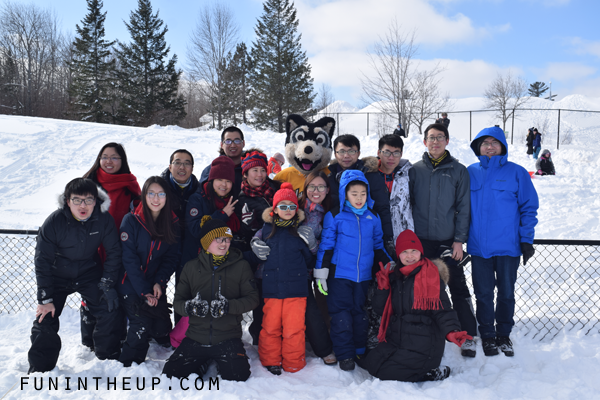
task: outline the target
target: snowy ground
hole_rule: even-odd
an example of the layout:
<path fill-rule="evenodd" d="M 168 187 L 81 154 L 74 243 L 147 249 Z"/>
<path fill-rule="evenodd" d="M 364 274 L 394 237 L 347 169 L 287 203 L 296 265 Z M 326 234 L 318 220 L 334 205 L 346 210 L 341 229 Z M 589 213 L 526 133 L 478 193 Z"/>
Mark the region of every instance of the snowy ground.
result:
<path fill-rule="evenodd" d="M 144 398 L 157 396 L 163 399 L 195 397 L 236 399 L 255 398 L 327 399 L 332 398 L 381 399 L 390 397 L 444 399 L 600 399 L 600 335 L 597 328 L 586 336 L 581 331 L 560 333 L 555 339 L 541 342 L 518 330 L 513 335 L 516 357 L 484 357 L 480 348 L 476 359 L 464 360 L 455 345 L 448 343 L 443 363 L 452 367 L 452 376 L 444 382 L 412 384 L 374 380 L 364 370 L 358 369 L 350 373 L 326 365 L 308 353 L 308 367 L 297 373 L 274 377 L 260 366 L 256 348 L 247 344 L 252 370 L 251 379 L 245 383 L 219 382 L 219 389 L 208 390 L 208 376 L 217 376 L 214 366 L 210 369 L 201 391 L 194 389 L 193 381 L 183 383 L 189 390 L 181 390 L 179 382 L 167 380 L 160 372 L 170 352 L 152 345 L 147 363 L 126 369 L 115 361 L 99 361 L 79 343 L 78 314 L 68 307 L 61 318 L 62 353 L 56 369 L 50 373 L 29 375 L 28 383 L 21 388 L 22 377 L 27 377 L 27 355 L 33 310 L 8 315 L 0 313 L 0 334 L 8 339 L 0 342 L 0 399 L 74 397 L 81 398 Z M 101 146 L 111 140 L 124 144 L 132 171 L 142 185 L 147 177 L 158 174 L 167 167 L 169 155 L 176 149 L 187 148 L 194 154 L 196 176 L 216 156 L 220 132 L 187 130 L 173 127 L 135 128 L 67 121 L 0 115 L 0 229 L 36 229 L 56 207 L 56 196 L 72 178 L 80 176 L 90 168 Z M 561 117 L 561 132 L 570 131 L 574 140 L 556 150 L 556 132 L 550 131 L 545 146 L 551 150 L 558 175 L 533 180 L 540 198 L 539 222 L 535 238 L 558 239 L 600 239 L 600 191 L 596 176 L 599 165 L 600 114 L 564 113 Z M 477 161 L 469 147 L 469 121 L 466 115 L 451 116 L 449 151 L 466 165 Z M 535 163 L 525 155 L 524 137 L 528 126 L 539 125 L 545 114 L 531 111 L 516 124 L 515 146 L 509 146 L 509 159 L 533 172 Z M 261 147 L 269 156 L 283 149 L 284 135 L 241 126 L 246 135 L 246 147 Z M 373 134 L 365 136 L 365 116 L 345 116 L 341 125 L 340 133 L 354 133 L 361 138 L 361 156 L 376 155 L 377 139 Z M 600 110 L 600 99 L 571 96 L 550 105 L 554 108 Z M 406 141 L 404 157 L 415 163 L 425 150 L 421 138 L 413 133 Z M 467 99 L 456 102 L 455 110 L 481 109 L 481 99 Z M 482 115 L 473 118 L 473 135 L 485 127 L 497 123 Z M 77 378 L 88 379 L 88 390 L 77 390 Z M 146 377 L 146 389 L 136 390 L 136 378 Z M 58 390 L 49 390 L 48 377 L 58 378 Z M 34 378 L 43 378 L 43 390 L 34 390 Z M 531 106 L 547 107 L 551 103 L 538 100 Z M 161 380 L 152 391 L 151 385 L 152 376 Z M 93 377 L 101 377 L 97 391 Z M 116 380 L 117 390 L 106 384 Z M 69 376 L 71 390 L 64 390 Z"/>

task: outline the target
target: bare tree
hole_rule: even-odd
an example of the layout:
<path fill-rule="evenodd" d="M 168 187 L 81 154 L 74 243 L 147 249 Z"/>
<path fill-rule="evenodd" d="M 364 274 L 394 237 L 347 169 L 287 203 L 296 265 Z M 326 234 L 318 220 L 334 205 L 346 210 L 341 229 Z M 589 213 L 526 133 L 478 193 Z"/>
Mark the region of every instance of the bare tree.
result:
<path fill-rule="evenodd" d="M 319 89 L 317 96 L 314 107 L 319 113 L 319 115 L 326 116 L 330 116 L 328 111 L 328 107 L 335 101 L 335 99 L 332 93 L 332 89 L 330 85 L 323 83 Z"/>
<path fill-rule="evenodd" d="M 413 125 L 418 129 L 420 134 L 423 134 L 423 128 L 427 120 L 440 111 L 448 111 L 453 108 L 453 104 L 448 93 L 442 94 L 439 88 L 440 78 L 438 77 L 442 69 L 437 65 L 434 69 L 427 71 L 420 71 L 415 73 L 411 82 L 411 86 L 413 90 L 410 105 Z"/>
<path fill-rule="evenodd" d="M 189 80 L 187 76 L 184 76 L 179 83 L 179 93 L 183 96 L 186 101 L 185 112 L 186 110 L 186 115 L 179 125 L 185 128 L 193 128 L 206 124 L 202 120 L 202 118 L 208 111 L 210 107 L 209 100 L 204 96 L 205 91 L 200 86 L 203 84 Z"/>
<path fill-rule="evenodd" d="M 527 96 L 528 87 L 527 83 L 521 78 L 514 78 L 509 70 L 505 76 L 499 73 L 496 78 L 485 91 L 484 96 L 486 99 L 485 107 L 497 111 L 496 117 L 501 118 L 503 123 L 503 130 L 506 131 L 506 123 L 509 118 L 531 98 Z"/>
<path fill-rule="evenodd" d="M 210 99 L 217 116 L 218 128 L 222 129 L 222 123 L 224 107 L 222 95 L 224 80 L 225 65 L 228 53 L 235 51 L 238 34 L 238 27 L 235 23 L 232 11 L 225 5 L 221 3 L 214 3 L 204 7 L 200 12 L 197 24 L 191 36 L 187 51 L 188 63 L 188 72 L 192 80 L 204 83 L 200 87 L 205 91 L 204 95 Z"/>

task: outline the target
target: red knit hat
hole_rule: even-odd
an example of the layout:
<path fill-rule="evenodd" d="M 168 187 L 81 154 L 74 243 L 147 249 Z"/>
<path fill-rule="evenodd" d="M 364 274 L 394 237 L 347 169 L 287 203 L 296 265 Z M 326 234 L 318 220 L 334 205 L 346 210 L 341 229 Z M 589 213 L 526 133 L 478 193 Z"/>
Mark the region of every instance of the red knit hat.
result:
<path fill-rule="evenodd" d="M 253 151 L 246 153 L 246 156 L 242 160 L 242 173 L 244 174 L 250 169 L 254 167 L 262 167 L 266 170 L 268 166 L 267 158 L 265 154 L 258 151 Z"/>
<path fill-rule="evenodd" d="M 220 156 L 212 161 L 208 181 L 212 181 L 215 179 L 225 179 L 235 183 L 235 164 L 229 157 L 225 156 Z"/>
<path fill-rule="evenodd" d="M 422 245 L 420 241 L 416 235 L 412 230 L 406 229 L 397 237 L 395 250 L 397 255 L 401 253 L 406 250 L 413 249 L 417 250 L 423 254 L 424 253 Z"/>
<path fill-rule="evenodd" d="M 273 200 L 273 208 L 275 208 L 280 201 L 287 200 L 293 202 L 298 207 L 298 199 L 296 194 L 291 183 L 285 181 L 281 186 L 279 190 L 275 194 Z"/>

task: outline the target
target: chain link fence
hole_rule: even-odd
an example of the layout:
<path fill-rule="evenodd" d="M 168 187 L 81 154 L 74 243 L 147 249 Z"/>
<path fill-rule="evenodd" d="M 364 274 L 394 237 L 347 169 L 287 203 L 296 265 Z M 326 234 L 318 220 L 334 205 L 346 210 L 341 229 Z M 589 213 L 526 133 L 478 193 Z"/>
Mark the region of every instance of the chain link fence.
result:
<path fill-rule="evenodd" d="M 586 334 L 600 331 L 600 241 L 548 240 L 535 240 L 534 245 L 536 252 L 527 266 L 520 265 L 516 288 L 515 328 L 541 340 L 554 337 L 562 330 L 581 330 Z M 0 313 L 16 313 L 23 310 L 32 310 L 37 306 L 36 282 L 34 264 L 34 259 L 37 231 L 0 230 L 0 284 L 3 289 L 0 293 Z M 79 308 L 80 298 L 78 294 L 72 294 L 67 300 L 66 307 Z M 174 290 L 172 279 L 167 290 L 168 299 L 172 301 Z M 468 282 L 471 286 L 471 268 L 469 263 L 465 268 Z"/>

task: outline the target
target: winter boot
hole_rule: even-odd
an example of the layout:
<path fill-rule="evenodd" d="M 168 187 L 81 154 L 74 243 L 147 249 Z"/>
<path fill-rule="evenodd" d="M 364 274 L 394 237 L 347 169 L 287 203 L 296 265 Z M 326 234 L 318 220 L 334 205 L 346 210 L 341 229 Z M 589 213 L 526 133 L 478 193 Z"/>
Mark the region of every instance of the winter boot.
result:
<path fill-rule="evenodd" d="M 426 373 L 425 378 L 425 380 L 430 381 L 440 381 L 445 379 L 449 377 L 451 371 L 450 367 L 446 366 L 440 366 L 440 367 L 433 369 Z"/>
<path fill-rule="evenodd" d="M 498 349 L 495 338 L 486 338 L 482 340 L 482 343 L 483 349 L 485 356 L 492 356 L 497 355 L 499 354 Z"/>
<path fill-rule="evenodd" d="M 353 358 L 348 358 L 350 359 L 345 359 L 340 361 L 339 363 L 340 369 L 344 370 L 345 371 L 351 371 L 355 369 L 355 362 Z"/>
<path fill-rule="evenodd" d="M 364 354 L 360 354 L 362 355 L 356 355 L 354 359 L 355 363 L 355 364 L 364 369 L 366 369 L 365 364 L 366 359 L 366 355 Z"/>
<path fill-rule="evenodd" d="M 467 339 L 462 345 L 461 348 L 461 355 L 464 357 L 469 357 L 474 358 L 476 355 L 476 345 L 474 340 Z"/>
<path fill-rule="evenodd" d="M 337 363 L 337 359 L 334 353 L 332 353 L 324 357 L 322 357 L 323 360 L 326 365 L 336 365 Z"/>
<path fill-rule="evenodd" d="M 274 375 L 280 375 L 282 374 L 282 370 L 281 366 L 265 366 L 266 369 Z"/>
<path fill-rule="evenodd" d="M 507 356 L 510 357 L 514 356 L 514 352 L 513 345 L 509 337 L 507 336 L 498 336 L 496 339 L 496 343 L 498 348 Z"/>

